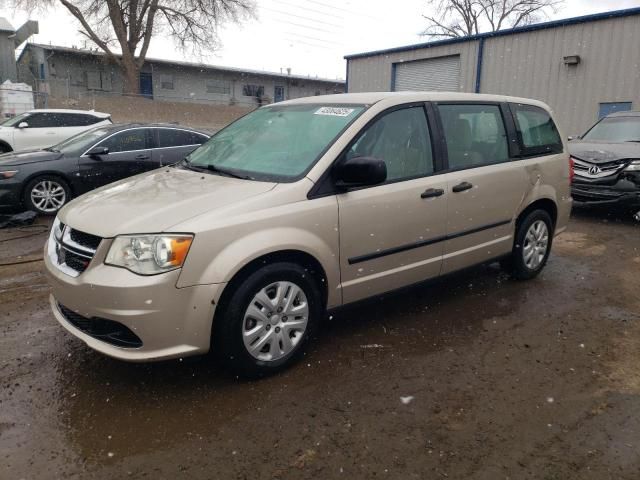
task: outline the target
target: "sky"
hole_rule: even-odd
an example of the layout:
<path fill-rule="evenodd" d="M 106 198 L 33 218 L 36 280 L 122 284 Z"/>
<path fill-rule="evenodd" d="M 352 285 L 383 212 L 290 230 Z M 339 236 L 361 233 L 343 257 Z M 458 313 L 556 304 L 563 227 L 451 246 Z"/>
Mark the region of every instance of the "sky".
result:
<path fill-rule="evenodd" d="M 291 68 L 293 74 L 334 79 L 345 77 L 344 55 L 428 41 L 419 35 L 426 25 L 422 15 L 428 13 L 425 0 L 396 0 L 392 2 L 380 0 L 256 0 L 257 6 L 256 17 L 240 25 L 228 24 L 219 30 L 220 48 L 203 56 L 179 50 L 167 35 L 159 35 L 153 41 L 147 57 L 199 62 L 217 65 L 279 72 Z M 29 18 L 39 21 L 40 33 L 30 41 L 55 45 L 84 47 L 86 42 L 78 32 L 78 22 L 62 7 L 52 9 L 45 14 L 29 14 L 1 6 L 7 0 L 0 0 L 0 16 L 6 17 L 16 28 Z M 640 6 L 640 0 L 566 0 L 563 9 L 549 15 L 549 19 L 559 19 L 607 11 Z"/>

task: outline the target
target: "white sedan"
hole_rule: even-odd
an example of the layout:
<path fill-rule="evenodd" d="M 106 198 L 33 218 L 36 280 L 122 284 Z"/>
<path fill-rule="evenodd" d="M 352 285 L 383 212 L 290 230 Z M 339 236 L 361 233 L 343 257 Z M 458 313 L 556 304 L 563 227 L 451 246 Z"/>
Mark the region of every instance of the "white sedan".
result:
<path fill-rule="evenodd" d="M 92 111 L 55 109 L 39 109 L 29 111 L 9 119 L 0 124 L 0 153 L 22 150 L 39 149 L 54 145 L 76 134 L 94 127 L 112 123 L 110 114 Z"/>

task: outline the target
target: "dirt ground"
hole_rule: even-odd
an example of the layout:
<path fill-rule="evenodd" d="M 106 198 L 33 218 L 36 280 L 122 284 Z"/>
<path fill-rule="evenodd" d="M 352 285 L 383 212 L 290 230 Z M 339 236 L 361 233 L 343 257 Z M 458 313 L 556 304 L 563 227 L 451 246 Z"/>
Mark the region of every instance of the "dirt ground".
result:
<path fill-rule="evenodd" d="M 46 234 L 10 240 L 34 233 L 37 229 L 0 231 L 0 263 L 27 261 L 17 266 L 0 266 L 0 479 L 94 478 L 213 479 L 411 479 L 640 479 L 640 225 L 628 217 L 576 212 L 568 231 L 557 239 L 549 265 L 538 279 L 523 283 L 510 280 L 494 266 L 473 269 L 437 282 L 346 309 L 326 321 L 306 360 L 281 375 L 261 381 L 241 381 L 227 376 L 207 357 L 144 365 L 125 364 L 92 351 L 58 327 L 47 306 L 48 290 L 38 260 Z"/>

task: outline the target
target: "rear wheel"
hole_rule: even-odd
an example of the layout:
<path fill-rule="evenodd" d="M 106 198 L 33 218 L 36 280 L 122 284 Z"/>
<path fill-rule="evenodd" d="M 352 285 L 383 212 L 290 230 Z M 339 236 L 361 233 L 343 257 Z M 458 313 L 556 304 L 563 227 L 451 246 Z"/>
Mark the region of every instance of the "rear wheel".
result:
<path fill-rule="evenodd" d="M 12 151 L 11 146 L 10 148 L 7 144 L 1 143 L 0 144 L 0 154 L 7 153 Z"/>
<path fill-rule="evenodd" d="M 527 280 L 536 277 L 545 266 L 549 256 L 552 244 L 554 229 L 554 224 L 549 214 L 544 210 L 533 210 L 519 224 L 511 257 L 503 263 L 511 272 L 513 277 L 520 280 Z"/>
<path fill-rule="evenodd" d="M 35 178 L 28 183 L 25 189 L 23 197 L 23 201 L 26 208 L 42 215 L 54 215 L 70 198 L 70 189 L 67 183 L 58 177 L 46 175 Z"/>
<path fill-rule="evenodd" d="M 320 290 L 309 272 L 297 264 L 285 262 L 278 262 L 264 267 L 249 275 L 231 294 L 226 303 L 216 315 L 213 341 L 214 347 L 228 367 L 242 376 L 253 377 L 266 376 L 288 367 L 303 355 L 305 346 L 315 330 L 322 314 L 322 304 Z"/>

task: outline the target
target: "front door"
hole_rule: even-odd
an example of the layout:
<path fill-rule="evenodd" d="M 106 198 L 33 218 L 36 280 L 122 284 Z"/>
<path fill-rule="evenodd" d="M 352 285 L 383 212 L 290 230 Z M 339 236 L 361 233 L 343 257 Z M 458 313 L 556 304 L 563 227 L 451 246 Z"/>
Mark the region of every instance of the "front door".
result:
<path fill-rule="evenodd" d="M 285 99 L 285 90 L 283 86 L 275 86 L 274 93 L 274 101 L 275 103 L 284 101 Z"/>
<path fill-rule="evenodd" d="M 149 98 L 153 98 L 153 83 L 152 74 L 147 72 L 141 72 L 139 77 L 140 89 L 140 94 Z"/>
<path fill-rule="evenodd" d="M 449 170 L 447 190 L 448 202 L 447 237 L 444 254 L 443 273 L 454 271 L 495 258 L 510 252 L 513 245 L 514 219 L 530 187 L 528 175 L 519 162 L 510 159 L 504 116 L 500 105 L 462 104 L 439 104 L 438 106 L 447 145 Z"/>
<path fill-rule="evenodd" d="M 396 109 L 381 116 L 358 136 L 346 154 L 352 157 L 365 156 L 383 159 L 387 166 L 387 183 L 380 185 L 356 190 L 338 195 L 339 209 L 341 278 L 344 303 L 351 302 L 420 281 L 440 274 L 446 224 L 446 178 L 434 174 L 434 156 L 425 108 L 420 105 Z"/>
<path fill-rule="evenodd" d="M 82 155 L 79 160 L 79 173 L 82 180 L 81 184 L 89 190 L 159 167 L 153 160 L 150 145 L 151 140 L 149 130 L 145 128 L 137 128 L 119 132 L 98 143 L 96 146 L 102 146 L 110 149 L 107 154 L 96 156 Z"/>

